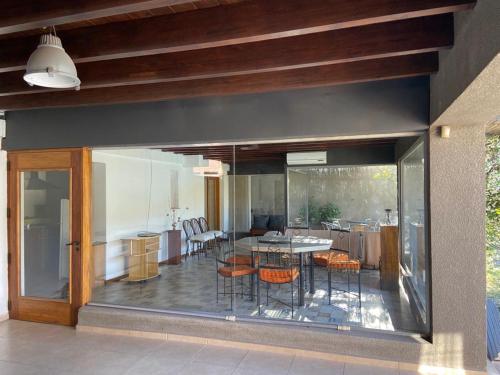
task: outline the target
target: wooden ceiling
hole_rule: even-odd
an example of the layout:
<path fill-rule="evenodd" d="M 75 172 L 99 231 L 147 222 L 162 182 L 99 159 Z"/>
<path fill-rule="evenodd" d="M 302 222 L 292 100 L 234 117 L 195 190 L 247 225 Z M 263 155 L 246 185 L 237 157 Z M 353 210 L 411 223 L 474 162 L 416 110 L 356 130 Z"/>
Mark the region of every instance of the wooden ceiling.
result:
<path fill-rule="evenodd" d="M 263 92 L 424 75 L 438 71 L 438 51 L 453 46 L 453 12 L 469 9 L 476 3 L 472 0 L 201 0 L 196 1 L 174 0 L 44 0 L 4 0 L 0 17 L 0 110 L 154 101 L 178 98 Z M 22 79 L 26 63 L 44 29 L 54 25 L 65 49 L 74 60 L 82 83 L 80 91 L 46 89 L 28 86 Z"/>
<path fill-rule="evenodd" d="M 333 148 L 344 147 L 374 146 L 381 145 L 394 145 L 398 138 L 383 138 L 381 139 L 335 140 L 329 140 L 305 142 L 279 143 L 254 144 L 250 145 L 238 145 L 234 146 L 230 145 L 210 146 L 182 147 L 178 147 L 162 148 L 162 151 L 185 155 L 201 155 L 205 159 L 219 160 L 228 164 L 233 164 L 233 159 L 237 162 L 263 162 L 276 160 L 285 162 L 287 152 L 297 152 L 326 151 Z"/>

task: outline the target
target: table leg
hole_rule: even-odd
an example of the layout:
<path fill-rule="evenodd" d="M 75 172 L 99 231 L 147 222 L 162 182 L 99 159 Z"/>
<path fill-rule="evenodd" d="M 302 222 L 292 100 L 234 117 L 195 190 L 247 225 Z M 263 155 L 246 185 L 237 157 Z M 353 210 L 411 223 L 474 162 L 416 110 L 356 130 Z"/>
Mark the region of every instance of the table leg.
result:
<path fill-rule="evenodd" d="M 310 252 L 309 255 L 309 291 L 312 296 L 315 292 L 314 275 L 314 259 L 313 252 Z"/>
<path fill-rule="evenodd" d="M 252 274 L 250 278 L 250 301 L 253 301 L 254 299 L 254 294 L 255 274 Z M 252 250 L 251 254 L 251 258 L 252 262 L 251 263 L 253 269 L 255 266 L 255 260 L 254 253 Z"/>
<path fill-rule="evenodd" d="M 305 298 L 304 273 L 304 269 L 303 254 L 301 251 L 299 254 L 299 303 L 298 301 L 299 306 L 303 306 L 305 305 L 304 296 Z"/>

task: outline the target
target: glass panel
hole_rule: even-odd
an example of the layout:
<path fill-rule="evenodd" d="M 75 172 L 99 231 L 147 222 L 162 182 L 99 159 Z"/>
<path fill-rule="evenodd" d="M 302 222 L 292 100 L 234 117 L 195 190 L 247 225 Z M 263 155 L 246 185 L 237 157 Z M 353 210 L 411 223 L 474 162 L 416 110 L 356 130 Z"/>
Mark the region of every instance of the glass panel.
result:
<path fill-rule="evenodd" d="M 217 201 L 217 195 L 216 188 L 217 186 L 215 180 L 212 178 L 207 178 L 206 181 L 206 218 L 210 227 L 217 230 L 219 226 L 217 222 L 217 213 L 218 207 L 216 207 Z"/>
<path fill-rule="evenodd" d="M 284 174 L 264 174 L 262 175 L 251 175 L 251 192 L 250 196 L 251 206 L 251 211 L 252 215 L 285 215 L 285 200 L 284 196 L 285 192 L 284 185 Z"/>
<path fill-rule="evenodd" d="M 307 171 L 289 168 L 287 176 L 288 176 L 287 188 L 288 194 L 288 227 L 302 227 L 307 228 L 309 225 L 308 218 L 309 220 L 308 203 L 308 191 L 309 183 Z"/>
<path fill-rule="evenodd" d="M 422 142 L 417 146 L 401 161 L 401 197 L 402 223 L 401 227 L 402 233 L 402 262 L 417 298 L 420 306 L 425 311 L 426 309 L 426 254 L 425 235 L 424 174 L 424 143 Z M 422 317 L 425 321 L 425 312 Z"/>
<path fill-rule="evenodd" d="M 397 182 L 395 165 L 384 165 L 380 166 L 359 166 L 339 167 L 335 166 L 313 167 L 298 167 L 288 168 L 288 190 L 289 222 L 290 226 L 303 226 L 312 229 L 321 229 L 325 223 L 333 223 L 344 228 L 349 228 L 360 224 L 375 227 L 377 223 L 385 219 L 387 209 L 391 210 L 390 216 L 393 223 L 397 223 Z"/>
<path fill-rule="evenodd" d="M 338 166 L 333 164 L 287 166 L 286 155 L 289 149 L 306 151 L 304 143 L 284 144 L 260 144 L 171 147 L 163 150 L 133 149 L 93 150 L 94 174 L 94 200 L 100 207 L 94 207 L 94 262 L 95 278 L 93 302 L 223 316 L 267 319 L 336 325 L 348 325 L 374 329 L 415 332 L 419 330 L 404 292 L 380 289 L 381 222 L 385 222 L 387 208 L 392 223 L 397 224 L 397 165 L 367 165 Z M 145 239 L 148 250 L 158 249 L 156 254 L 144 261 L 140 260 L 140 232 L 151 232 L 159 240 Z M 200 236 L 184 230 L 183 222 L 201 221 L 203 214 L 209 221 Z M 162 277 L 130 279 L 141 262 Z M 273 269 L 264 275 L 256 268 L 267 265 L 290 267 L 290 271 L 277 272 Z M 218 178 L 220 201 L 212 200 L 217 184 L 211 184 Z M 214 227 L 216 211 L 220 212 L 219 227 Z M 215 232 L 215 236 L 204 240 L 202 234 Z M 336 267 L 329 264 L 332 259 L 341 261 Z M 286 251 L 269 251 L 283 246 Z M 311 151 L 320 146 L 311 144 Z M 258 241 L 264 234 L 266 242 Z M 260 295 L 260 308 L 256 301 Z"/>
<path fill-rule="evenodd" d="M 70 242 L 70 171 L 26 171 L 20 173 L 20 189 L 21 249 L 20 253 L 21 261 L 21 296 L 68 300 L 70 260 L 70 247 L 65 245 Z"/>
<path fill-rule="evenodd" d="M 207 148 L 195 147 L 183 148 L 184 152 L 177 152 L 176 147 L 169 151 L 142 149 L 114 149 L 93 151 L 93 202 L 99 202 L 99 207 L 93 206 L 94 237 L 93 258 L 95 272 L 92 298 L 93 302 L 169 310 L 231 315 L 231 291 L 241 290 L 230 277 L 224 277 L 216 270 L 226 265 L 216 261 L 217 249 L 221 248 L 224 253 L 221 260 L 232 257 L 235 227 L 242 224 L 234 218 L 234 183 L 233 146 L 227 146 L 213 158 L 206 157 Z M 220 189 L 220 200 L 216 200 L 216 188 Z M 216 292 L 217 281 L 219 289 L 218 296 Z M 233 299 L 233 307 L 239 302 Z"/>

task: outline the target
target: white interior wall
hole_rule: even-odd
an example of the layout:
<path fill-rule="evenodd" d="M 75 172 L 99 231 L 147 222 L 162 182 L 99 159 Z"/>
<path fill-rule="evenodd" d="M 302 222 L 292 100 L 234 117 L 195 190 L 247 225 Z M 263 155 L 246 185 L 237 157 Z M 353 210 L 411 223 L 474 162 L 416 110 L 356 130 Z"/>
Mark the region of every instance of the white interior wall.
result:
<path fill-rule="evenodd" d="M 221 229 L 226 232 L 232 232 L 232 229 L 230 227 L 229 192 L 231 187 L 229 178 L 228 174 L 221 177 L 220 188 L 220 205 L 221 225 Z"/>
<path fill-rule="evenodd" d="M 233 175 L 228 176 L 229 192 L 229 213 L 231 213 L 229 221 L 229 226 L 234 229 L 235 232 L 248 232 L 251 227 L 251 210 L 250 191 L 251 193 L 250 175 Z"/>
<path fill-rule="evenodd" d="M 252 215 L 285 215 L 285 174 L 263 174 L 261 175 L 251 175 L 251 190 L 250 194 L 251 208 L 251 220 L 253 219 Z"/>
<path fill-rule="evenodd" d="M 94 192 L 105 191 L 105 198 L 93 196 L 94 202 L 105 202 L 105 236 L 98 235 L 104 231 L 100 228 L 94 228 L 94 241 L 106 241 L 106 280 L 126 274 L 127 260 L 122 239 L 136 234 L 141 231 L 163 232 L 171 228 L 171 218 L 166 216 L 170 211 L 171 205 L 170 188 L 171 190 L 170 175 L 172 170 L 177 170 L 179 178 L 179 213 L 183 219 L 203 216 L 205 207 L 204 198 L 204 178 L 192 174 L 192 162 L 183 156 L 170 153 L 165 153 L 158 150 L 135 149 L 131 150 L 103 150 L 93 151 L 93 162 L 102 163 L 105 167 L 105 181 L 94 176 Z M 159 257 L 160 261 L 167 259 L 169 252 L 163 239 Z M 183 252 L 185 249 L 185 241 L 183 232 Z M 105 184 L 104 188 L 99 189 L 98 184 Z"/>

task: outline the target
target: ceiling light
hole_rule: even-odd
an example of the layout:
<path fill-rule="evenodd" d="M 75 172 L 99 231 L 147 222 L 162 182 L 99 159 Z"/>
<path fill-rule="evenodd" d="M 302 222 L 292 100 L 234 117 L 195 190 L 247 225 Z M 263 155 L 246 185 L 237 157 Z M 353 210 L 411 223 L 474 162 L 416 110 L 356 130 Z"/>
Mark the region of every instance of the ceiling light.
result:
<path fill-rule="evenodd" d="M 41 36 L 40 42 L 37 48 L 31 55 L 27 63 L 26 72 L 23 77 L 26 82 L 30 85 L 52 88 L 75 88 L 78 90 L 80 86 L 80 81 L 78 77 L 75 65 L 70 57 L 65 51 L 62 46 L 61 39 L 55 35 L 49 33 Z"/>

